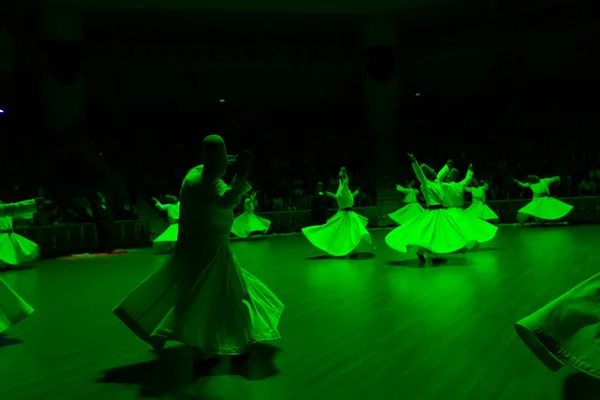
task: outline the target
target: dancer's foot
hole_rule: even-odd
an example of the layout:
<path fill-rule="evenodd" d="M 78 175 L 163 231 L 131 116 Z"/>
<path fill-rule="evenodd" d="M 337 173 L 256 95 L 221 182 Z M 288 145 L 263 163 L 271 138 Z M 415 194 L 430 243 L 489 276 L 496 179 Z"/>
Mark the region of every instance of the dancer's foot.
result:
<path fill-rule="evenodd" d="M 428 267 L 432 267 L 433 265 L 433 260 L 434 260 L 432 255 L 429 254 L 425 256 L 426 261 L 425 266 Z"/>

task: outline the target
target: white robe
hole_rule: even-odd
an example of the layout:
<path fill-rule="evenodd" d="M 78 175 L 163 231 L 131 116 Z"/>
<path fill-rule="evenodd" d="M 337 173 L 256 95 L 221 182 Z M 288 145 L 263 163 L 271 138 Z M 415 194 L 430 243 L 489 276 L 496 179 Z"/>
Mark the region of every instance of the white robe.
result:
<path fill-rule="evenodd" d="M 28 200 L 23 202 L 10 204 L 4 204 L 0 205 L 0 262 L 12 265 L 19 265 L 23 263 L 35 260 L 39 258 L 40 252 L 39 246 L 30 240 L 20 235 L 13 232 L 13 220 L 15 217 L 20 218 L 27 218 L 37 211 L 36 205 L 34 200 Z"/>
<path fill-rule="evenodd" d="M 546 178 L 542 179 L 537 183 L 529 185 L 529 186 L 533 192 L 533 198 L 531 202 L 519 210 L 518 212 L 524 214 L 543 220 L 557 220 L 563 218 L 572 211 L 573 207 L 553 197 L 549 197 L 550 193 L 549 185 L 553 183 L 559 182 L 561 178 L 556 177 L 552 178 Z"/>
<path fill-rule="evenodd" d="M 366 228 L 368 224 L 368 218 L 358 214 L 350 209 L 354 206 L 354 197 L 349 188 L 349 184 L 348 180 L 340 180 L 338 189 L 335 195 L 335 197 L 339 211 L 322 225 L 306 227 L 302 229 L 303 233 L 310 242 L 316 247 L 330 255 L 336 257 L 346 256 L 357 249 L 363 240 L 372 248 L 372 238 Z"/>
<path fill-rule="evenodd" d="M 205 181 L 203 177 L 203 166 L 198 166 L 189 171 L 184 180 L 181 191 L 179 234 L 172 258 L 164 267 L 151 275 L 127 297 L 113 312 L 138 336 L 156 348 L 160 348 L 166 340 L 174 340 L 198 348 L 209 354 L 233 355 L 243 353 L 252 342 L 280 339 L 278 324 L 284 305 L 268 288 L 252 275 L 241 268 L 229 245 L 234 209 L 241 200 L 241 196 L 252 187 L 244 180 L 235 180 L 230 187 L 220 179 Z"/>
<path fill-rule="evenodd" d="M 254 198 L 246 198 L 244 202 L 244 210 L 243 214 L 235 218 L 232 228 L 232 233 L 238 237 L 244 239 L 255 233 L 266 234 L 268 231 L 271 224 L 270 221 L 255 214 L 254 203 Z"/>
<path fill-rule="evenodd" d="M 173 249 L 178 237 L 178 223 L 180 215 L 180 201 L 175 204 L 169 204 L 163 205 L 159 203 L 158 208 L 162 211 L 166 211 L 170 225 L 164 232 L 153 241 L 153 248 L 158 252 L 165 252 Z"/>
<path fill-rule="evenodd" d="M 0 333 L 21 321 L 35 310 L 28 304 L 16 293 L 0 278 Z M 37 212 L 37 208 L 34 199 L 21 202 L 8 204 L 0 204 L 0 218 L 24 217 Z"/>

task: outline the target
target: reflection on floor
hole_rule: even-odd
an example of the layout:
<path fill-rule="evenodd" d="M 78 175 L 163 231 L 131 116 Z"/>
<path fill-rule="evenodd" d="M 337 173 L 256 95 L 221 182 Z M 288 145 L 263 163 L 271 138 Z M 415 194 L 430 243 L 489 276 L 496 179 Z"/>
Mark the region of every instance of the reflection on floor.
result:
<path fill-rule="evenodd" d="M 577 391 L 598 395 L 598 384 L 567 370 L 554 374 L 547 371 L 517 339 L 512 323 L 598 271 L 600 226 L 534 228 L 501 228 L 497 237 L 474 253 L 460 253 L 433 268 L 423 268 L 413 254 L 404 255 L 391 251 L 384 243 L 385 230 L 373 231 L 377 257 L 325 258 L 300 235 L 237 242 L 232 245 L 244 267 L 257 276 L 280 297 L 287 307 L 280 326 L 284 339 L 273 346 L 258 346 L 250 356 L 234 359 L 208 360 L 192 366 L 191 356 L 185 348 L 170 349 L 159 357 L 152 353 L 112 315 L 111 309 L 152 270 L 159 268 L 168 256 L 155 254 L 149 249 L 113 257 L 41 261 L 32 268 L 2 272 L 2 277 L 37 310 L 32 316 L 0 337 L 0 399 L 7 400 L 116 400 L 146 397 L 177 399 L 304 400 L 375 400 L 402 399 L 406 400 L 589 399 Z"/>

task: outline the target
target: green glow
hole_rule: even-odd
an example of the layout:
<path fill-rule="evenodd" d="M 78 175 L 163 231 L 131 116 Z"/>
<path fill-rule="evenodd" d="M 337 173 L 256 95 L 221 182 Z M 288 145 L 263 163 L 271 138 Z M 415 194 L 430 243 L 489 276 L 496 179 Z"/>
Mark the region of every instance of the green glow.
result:
<path fill-rule="evenodd" d="M 220 99 L 219 102 L 221 103 L 225 103 L 225 99 Z"/>

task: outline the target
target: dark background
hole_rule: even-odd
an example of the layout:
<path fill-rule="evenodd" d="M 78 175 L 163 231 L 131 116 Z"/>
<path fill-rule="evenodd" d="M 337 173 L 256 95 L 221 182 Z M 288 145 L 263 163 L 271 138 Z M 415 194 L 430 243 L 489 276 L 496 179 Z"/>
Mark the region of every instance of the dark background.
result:
<path fill-rule="evenodd" d="M 205 13 L 196 11 L 86 10 L 80 59 L 70 52 L 63 54 L 64 68 L 81 67 L 85 84 L 86 118 L 65 136 L 47 130 L 43 115 L 42 65 L 47 53 L 39 26 L 39 5 L 25 2 L 0 18 L 12 34 L 13 72 L 0 75 L 0 102 L 8 111 L 0 119 L 5 149 L 16 149 L 3 158 L 5 197 L 14 197 L 13 186 L 21 183 L 31 194 L 42 187 L 69 187 L 68 192 L 88 192 L 99 188 L 132 198 L 176 191 L 186 170 L 199 162 L 199 143 L 209 131 L 224 134 L 232 152 L 248 147 L 257 153 L 253 184 L 273 196 L 287 196 L 284 187 L 299 179 L 308 193 L 319 179 L 327 182 L 343 164 L 353 172 L 353 181 L 376 200 L 373 169 L 376 157 L 372 138 L 365 134 L 365 57 L 361 34 L 365 17 L 359 14 Z M 561 186 L 562 195 L 577 195 L 577 183 L 598 167 L 598 42 L 600 27 L 595 19 L 599 8 L 591 2 L 466 2 L 449 2 L 407 10 L 397 15 L 399 31 L 395 55 L 395 73 L 399 81 L 397 152 L 403 170 L 398 182 L 414 179 L 403 154 L 410 150 L 435 167 L 454 157 L 464 169 L 468 162 L 475 163 L 479 176 L 497 182 L 497 198 L 522 195 L 509 186 L 513 175 L 532 173 L 570 177 L 570 187 Z"/>

